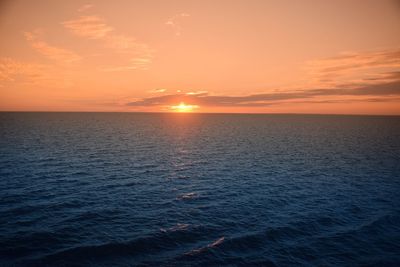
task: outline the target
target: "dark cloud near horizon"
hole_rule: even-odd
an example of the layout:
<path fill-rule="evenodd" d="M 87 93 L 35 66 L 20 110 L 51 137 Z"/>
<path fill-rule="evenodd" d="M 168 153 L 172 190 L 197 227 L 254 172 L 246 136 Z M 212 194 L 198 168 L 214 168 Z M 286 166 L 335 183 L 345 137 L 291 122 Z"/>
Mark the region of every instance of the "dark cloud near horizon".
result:
<path fill-rule="evenodd" d="M 390 82 L 375 84 L 370 84 L 354 88 L 341 88 L 321 89 L 301 90 L 290 92 L 280 92 L 274 93 L 256 94 L 244 96 L 215 96 L 207 94 L 192 95 L 180 94 L 167 95 L 145 98 L 141 100 L 127 103 L 128 106 L 143 107 L 169 105 L 181 102 L 203 106 L 247 107 L 261 107 L 281 103 L 285 101 L 300 100 L 307 100 L 308 103 L 317 103 L 321 101 L 315 98 L 321 97 L 356 96 L 367 96 L 374 97 L 373 100 L 369 99 L 365 99 L 366 102 L 378 102 L 380 97 L 400 96 L 400 79 Z M 400 72 L 397 72 L 392 74 L 399 76 Z M 325 100 L 331 102 L 336 100 Z M 382 101 L 387 101 L 387 99 L 382 99 Z M 359 98 L 357 101 L 362 101 Z"/>

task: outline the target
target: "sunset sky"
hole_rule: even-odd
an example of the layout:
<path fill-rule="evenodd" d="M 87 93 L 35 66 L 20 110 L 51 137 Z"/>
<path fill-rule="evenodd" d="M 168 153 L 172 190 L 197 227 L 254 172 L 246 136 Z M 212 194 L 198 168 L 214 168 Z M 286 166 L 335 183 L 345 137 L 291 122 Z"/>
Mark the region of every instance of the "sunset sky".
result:
<path fill-rule="evenodd" d="M 400 1 L 373 0 L 298 1 L 238 0 L 142 0 L 94 1 L 11 0 L 0 2 L 0 111 L 168 111 L 280 113 L 400 114 Z"/>

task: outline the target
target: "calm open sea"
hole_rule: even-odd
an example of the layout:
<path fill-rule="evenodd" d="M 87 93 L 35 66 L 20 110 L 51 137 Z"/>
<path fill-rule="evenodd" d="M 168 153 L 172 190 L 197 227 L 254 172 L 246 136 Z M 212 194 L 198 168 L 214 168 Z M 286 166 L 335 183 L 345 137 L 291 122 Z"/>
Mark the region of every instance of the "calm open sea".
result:
<path fill-rule="evenodd" d="M 400 117 L 358 116 L 289 115 L 160 114 L 120 113 L 0 113 L 0 266 L 400 266 Z"/>

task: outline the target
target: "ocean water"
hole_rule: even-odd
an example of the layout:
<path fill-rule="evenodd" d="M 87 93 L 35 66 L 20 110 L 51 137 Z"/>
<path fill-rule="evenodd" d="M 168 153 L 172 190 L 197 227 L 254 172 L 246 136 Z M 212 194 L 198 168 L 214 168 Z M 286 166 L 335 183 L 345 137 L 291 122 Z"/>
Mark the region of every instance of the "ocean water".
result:
<path fill-rule="evenodd" d="M 0 266 L 400 266 L 400 117 L 360 116 L 281 115 L 171 114 L 109 113 L 0 113 Z"/>

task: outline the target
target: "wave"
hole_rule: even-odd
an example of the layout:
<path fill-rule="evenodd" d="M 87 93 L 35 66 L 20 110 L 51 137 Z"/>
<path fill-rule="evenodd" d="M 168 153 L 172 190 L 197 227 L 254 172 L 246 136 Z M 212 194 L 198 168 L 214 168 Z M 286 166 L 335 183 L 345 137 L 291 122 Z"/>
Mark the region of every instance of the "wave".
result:
<path fill-rule="evenodd" d="M 211 243 L 204 247 L 197 249 L 192 250 L 184 254 L 188 255 L 192 255 L 200 253 L 209 248 L 213 248 L 219 245 L 224 242 L 225 238 L 226 237 L 220 237 L 220 238 Z"/>
<path fill-rule="evenodd" d="M 366 266 L 370 263 L 389 263 L 398 261 L 398 256 L 383 252 L 384 247 L 390 246 L 392 252 L 395 248 L 400 252 L 400 246 L 393 241 L 399 238 L 400 218 L 398 214 L 386 214 L 377 217 L 369 223 L 365 223 L 353 228 L 344 228 L 338 219 L 325 217 L 315 218 L 314 220 L 294 222 L 285 226 L 273 227 L 264 230 L 237 236 L 221 235 L 221 230 L 214 227 L 179 223 L 170 227 L 162 228 L 158 232 L 126 242 L 113 242 L 97 245 L 80 246 L 64 250 L 30 261 L 25 265 L 36 266 L 84 266 L 91 265 L 95 266 L 122 265 L 131 266 L 132 262 L 146 266 L 205 266 L 216 265 L 247 266 L 276 266 L 275 261 L 278 256 L 278 262 L 290 265 L 309 265 L 313 266 L 324 265 L 329 266 L 340 265 L 345 262 L 350 263 L 361 253 L 370 251 L 372 255 L 387 255 L 385 260 L 364 256 Z M 45 232 L 43 238 L 34 235 L 31 239 L 40 240 L 54 238 Z M 330 231 L 322 231 L 329 229 L 334 225 L 338 226 Z M 48 245 L 55 244 L 58 240 L 52 240 Z M 319 261 L 322 256 L 325 261 Z M 353 261 L 355 265 L 360 262 Z M 392 239 L 387 237 L 392 234 Z M 369 245 L 374 244 L 375 248 Z M 380 239 L 377 234 L 382 236 Z"/>
<path fill-rule="evenodd" d="M 396 266 L 390 263 L 398 261 L 398 255 L 386 252 L 395 250 L 400 251 L 400 245 L 395 242 L 400 236 L 400 216 L 393 214 L 387 214 L 378 217 L 369 223 L 348 229 L 344 228 L 342 221 L 336 218 L 321 217 L 314 220 L 294 222 L 285 226 L 273 227 L 266 230 L 229 238 L 222 237 L 211 243 L 202 247 L 194 249 L 175 259 L 175 262 L 184 263 L 201 262 L 200 266 L 206 266 L 214 264 L 220 265 L 251 266 L 275 266 L 273 259 L 265 259 L 265 255 L 272 255 L 279 258 L 284 265 L 335 266 L 350 262 L 357 266 L 357 256 L 368 251 L 372 255 L 386 255 L 385 260 L 365 255 L 365 265 L 372 264 L 371 266 Z M 257 260 L 248 255 L 264 255 L 263 259 Z M 327 260 L 320 261 L 321 256 Z"/>
<path fill-rule="evenodd" d="M 169 228 L 164 229 L 164 228 L 159 229 L 163 232 L 172 232 L 181 230 L 185 230 L 189 228 L 190 225 L 188 224 L 184 224 L 178 223 L 178 224 Z"/>
<path fill-rule="evenodd" d="M 111 262 L 116 259 L 131 261 L 137 258 L 140 258 L 146 255 L 161 254 L 187 245 L 194 244 L 200 240 L 206 239 L 210 234 L 214 233 L 215 229 L 201 226 L 192 226 L 185 224 L 178 224 L 174 226 L 166 229 L 161 228 L 160 231 L 144 237 L 139 238 L 126 242 L 113 242 L 97 245 L 91 245 L 76 247 L 64 250 L 30 261 L 28 265 L 35 266 L 59 266 L 68 265 L 72 263 L 79 263 L 84 265 L 95 262 Z"/>

